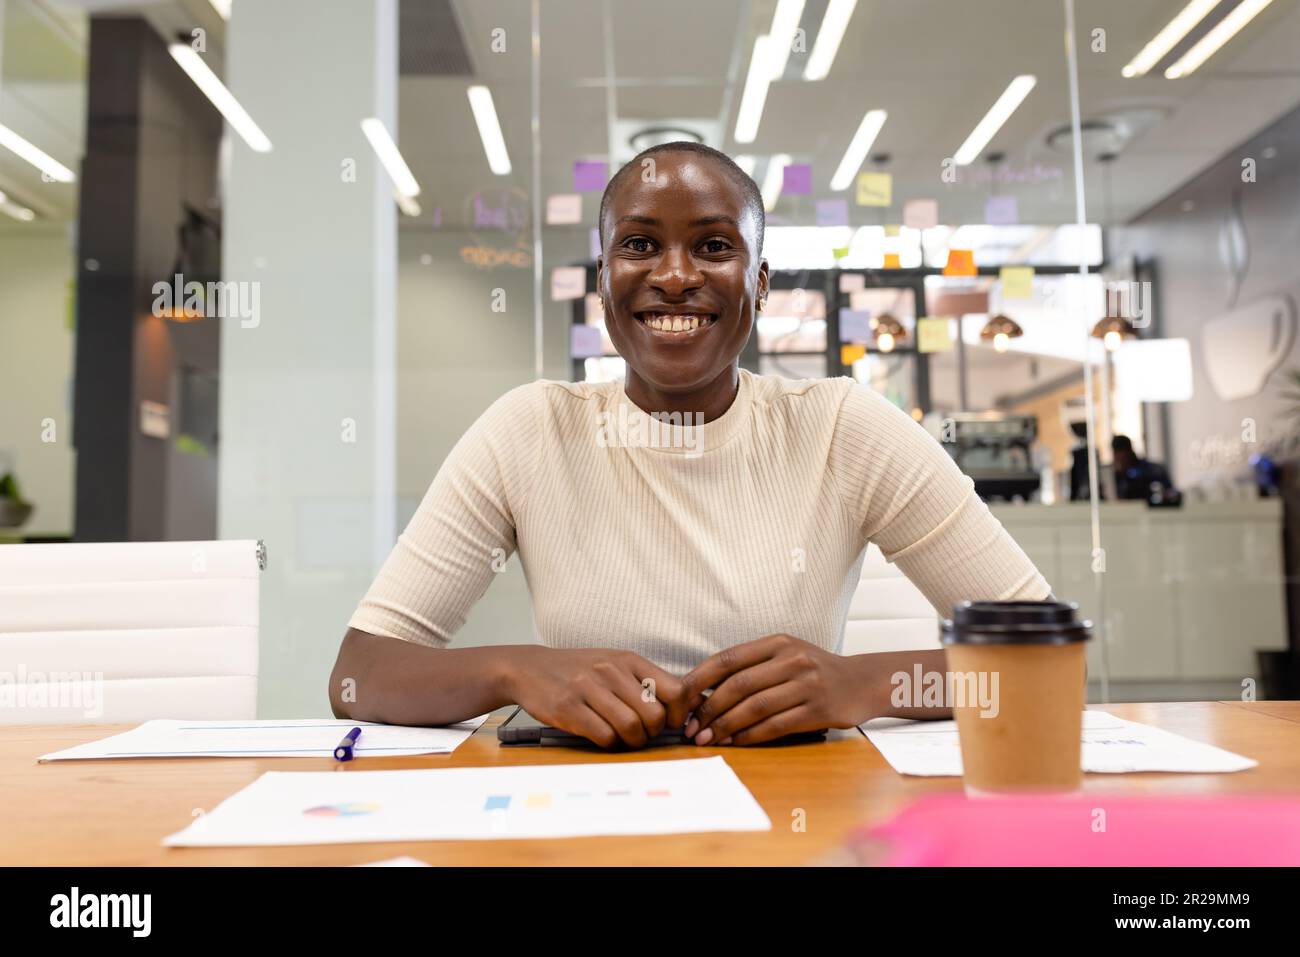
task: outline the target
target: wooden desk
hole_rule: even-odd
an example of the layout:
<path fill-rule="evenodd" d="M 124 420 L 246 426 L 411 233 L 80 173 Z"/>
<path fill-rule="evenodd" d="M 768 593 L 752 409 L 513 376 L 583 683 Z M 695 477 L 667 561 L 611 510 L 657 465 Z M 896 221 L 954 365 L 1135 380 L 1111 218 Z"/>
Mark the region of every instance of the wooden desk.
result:
<path fill-rule="evenodd" d="M 895 773 L 859 731 L 836 731 L 827 742 L 780 748 L 669 748 L 629 754 L 608 754 L 553 748 L 500 749 L 495 740 L 496 716 L 452 755 L 366 759 L 342 766 L 329 759 L 155 759 L 35 763 L 39 755 L 124 730 L 126 725 L 17 726 L 0 728 L 0 807 L 6 835 L 0 843 L 0 865 L 348 865 L 406 854 L 437 865 L 789 865 L 809 862 L 836 848 L 850 828 L 885 817 L 919 794 L 960 789 L 959 778 L 906 778 Z M 670 759 L 722 753 L 773 821 L 771 832 L 603 838 L 467 841 L 247 848 L 163 848 L 160 839 L 184 827 L 197 809 L 209 809 L 268 770 L 368 770 Z M 1300 702 L 1196 702 L 1104 706 L 1112 714 L 1157 726 L 1255 758 L 1260 766 L 1234 774 L 1135 774 L 1086 776 L 1085 790 L 1100 793 L 1300 792 Z M 806 831 L 791 829 L 795 809 L 805 811 Z"/>

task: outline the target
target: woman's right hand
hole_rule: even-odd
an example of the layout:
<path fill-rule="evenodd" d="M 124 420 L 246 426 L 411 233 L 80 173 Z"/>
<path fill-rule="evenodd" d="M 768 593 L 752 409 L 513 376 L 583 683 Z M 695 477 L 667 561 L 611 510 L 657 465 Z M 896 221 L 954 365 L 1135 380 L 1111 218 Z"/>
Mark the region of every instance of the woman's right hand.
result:
<path fill-rule="evenodd" d="M 685 706 L 682 681 L 633 652 L 610 649 L 558 649 L 542 647 L 523 647 L 512 658 L 509 685 L 511 698 L 538 721 L 581 735 L 607 749 L 621 744 L 630 748 L 642 748 L 666 727 L 679 727 L 685 723 Z"/>

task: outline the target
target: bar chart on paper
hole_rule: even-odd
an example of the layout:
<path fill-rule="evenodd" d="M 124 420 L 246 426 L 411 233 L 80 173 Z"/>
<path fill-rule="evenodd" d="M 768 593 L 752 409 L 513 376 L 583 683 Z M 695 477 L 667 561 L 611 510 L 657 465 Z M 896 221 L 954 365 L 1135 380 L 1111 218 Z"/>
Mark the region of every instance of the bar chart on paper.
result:
<path fill-rule="evenodd" d="M 697 759 L 561 765 L 362 772 L 268 772 L 163 843 L 171 846 L 235 846 L 684 833 L 706 831 L 770 830 L 769 818 L 721 756 Z"/>

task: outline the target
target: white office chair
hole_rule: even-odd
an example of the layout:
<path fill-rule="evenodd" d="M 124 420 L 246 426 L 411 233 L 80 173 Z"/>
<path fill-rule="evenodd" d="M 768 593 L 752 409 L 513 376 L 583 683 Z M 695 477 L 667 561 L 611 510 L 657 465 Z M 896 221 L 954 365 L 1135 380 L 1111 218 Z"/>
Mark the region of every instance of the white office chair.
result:
<path fill-rule="evenodd" d="M 265 566 L 265 549 L 256 541 L 0 545 L 0 724 L 37 724 L 137 722 L 154 718 L 203 719 L 246 719 L 256 717 L 260 570 Z"/>
<path fill-rule="evenodd" d="M 875 652 L 939 648 L 939 616 L 920 590 L 895 566 L 888 563 L 877 546 L 871 543 L 866 550 L 861 570 L 861 576 L 853 596 L 846 624 L 841 653 L 847 655 Z"/>

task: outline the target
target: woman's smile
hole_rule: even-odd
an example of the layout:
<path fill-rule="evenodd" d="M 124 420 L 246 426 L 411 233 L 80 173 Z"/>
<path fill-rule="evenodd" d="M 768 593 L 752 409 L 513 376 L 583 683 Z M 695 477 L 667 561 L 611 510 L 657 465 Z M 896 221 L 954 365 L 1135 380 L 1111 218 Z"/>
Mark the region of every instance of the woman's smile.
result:
<path fill-rule="evenodd" d="M 678 342 L 687 343 L 699 341 L 716 323 L 718 316 L 714 313 L 663 309 L 663 310 L 635 312 L 634 316 L 640 326 L 653 337 L 668 342 Z"/>

